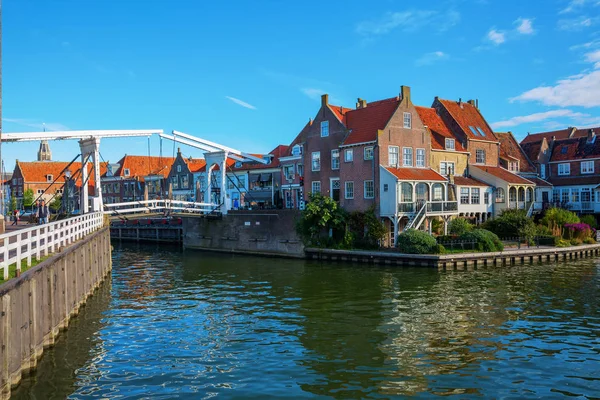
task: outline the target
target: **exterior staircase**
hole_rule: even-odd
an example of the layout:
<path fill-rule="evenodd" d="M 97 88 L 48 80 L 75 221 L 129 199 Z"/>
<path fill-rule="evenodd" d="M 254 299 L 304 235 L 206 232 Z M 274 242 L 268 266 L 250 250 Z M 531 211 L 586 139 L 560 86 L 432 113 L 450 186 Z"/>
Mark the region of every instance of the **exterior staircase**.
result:
<path fill-rule="evenodd" d="M 424 221 L 427 214 L 427 203 L 424 203 L 416 213 L 412 214 L 409 218 L 409 220 L 405 227 L 404 226 L 403 232 L 405 232 L 410 229 L 418 229 Z"/>

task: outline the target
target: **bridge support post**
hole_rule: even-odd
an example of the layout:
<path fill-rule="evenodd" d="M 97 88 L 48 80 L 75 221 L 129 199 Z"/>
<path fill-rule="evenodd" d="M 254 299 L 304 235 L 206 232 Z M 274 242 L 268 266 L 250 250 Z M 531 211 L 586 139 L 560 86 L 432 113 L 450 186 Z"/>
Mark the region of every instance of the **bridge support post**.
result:
<path fill-rule="evenodd" d="M 82 203 L 80 206 L 81 212 L 86 213 L 89 211 L 88 206 L 88 184 L 83 184 L 87 179 L 87 168 L 83 163 L 90 155 L 92 159 L 94 178 L 94 190 L 92 206 L 92 211 L 101 211 L 103 206 L 101 183 L 99 152 L 100 138 L 96 136 L 95 138 L 83 139 L 79 141 L 82 158 L 82 184 L 81 193 Z"/>
<path fill-rule="evenodd" d="M 205 197 L 204 202 L 211 202 L 211 173 L 215 166 L 218 166 L 219 170 L 219 177 L 216 182 L 219 187 L 220 191 L 219 202 L 222 215 L 226 215 L 230 207 L 227 197 L 226 185 L 227 161 L 227 151 L 220 151 L 218 152 L 211 152 L 205 153 L 206 167 L 206 175 L 205 179 L 206 185 Z"/>

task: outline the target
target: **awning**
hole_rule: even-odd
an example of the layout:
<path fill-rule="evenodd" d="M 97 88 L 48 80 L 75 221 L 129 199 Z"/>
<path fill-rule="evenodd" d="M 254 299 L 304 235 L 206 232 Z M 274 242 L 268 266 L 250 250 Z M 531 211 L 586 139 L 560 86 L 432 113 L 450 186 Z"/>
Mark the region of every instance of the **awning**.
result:
<path fill-rule="evenodd" d="M 268 173 L 264 173 L 260 175 L 261 179 L 259 180 L 262 182 L 268 182 L 272 180 L 272 174 Z"/>
<path fill-rule="evenodd" d="M 246 192 L 245 197 L 245 201 L 249 202 L 256 201 L 272 201 L 272 193 L 269 189 L 264 191 L 250 191 Z"/>
<path fill-rule="evenodd" d="M 260 177 L 260 174 L 256 174 L 254 175 L 250 175 L 249 180 L 251 182 L 255 182 L 259 181 Z"/>

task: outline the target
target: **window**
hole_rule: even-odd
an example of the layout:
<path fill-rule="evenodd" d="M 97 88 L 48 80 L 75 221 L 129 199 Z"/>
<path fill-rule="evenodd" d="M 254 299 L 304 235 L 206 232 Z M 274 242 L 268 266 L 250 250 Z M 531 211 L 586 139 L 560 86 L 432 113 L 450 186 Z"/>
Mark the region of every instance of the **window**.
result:
<path fill-rule="evenodd" d="M 581 164 L 581 174 L 590 174 L 594 173 L 594 161 L 582 161 Z"/>
<path fill-rule="evenodd" d="M 558 165 L 558 174 L 561 175 L 570 175 L 570 164 L 568 163 L 563 163 Z"/>
<path fill-rule="evenodd" d="M 443 186 L 440 184 L 435 184 L 433 187 L 433 200 L 435 201 L 439 201 L 443 200 Z"/>
<path fill-rule="evenodd" d="M 445 141 L 445 146 L 446 150 L 455 150 L 455 139 L 450 139 L 446 138 Z"/>
<path fill-rule="evenodd" d="M 479 134 L 478 132 L 474 127 L 470 126 L 469 127 L 470 130 L 474 136 L 478 136 Z"/>
<path fill-rule="evenodd" d="M 485 151 L 486 150 L 478 149 L 476 151 L 476 163 L 479 164 L 485 164 L 486 160 L 486 156 Z"/>
<path fill-rule="evenodd" d="M 469 204 L 469 188 L 461 187 L 460 192 L 460 200 L 461 204 Z"/>
<path fill-rule="evenodd" d="M 471 204 L 480 204 L 480 188 L 471 188 Z"/>
<path fill-rule="evenodd" d="M 364 150 L 364 160 L 372 160 L 373 158 L 373 147 L 365 147 Z"/>
<path fill-rule="evenodd" d="M 235 167 L 237 168 L 241 168 L 242 166 L 242 162 L 240 161 L 236 161 L 235 163 Z"/>
<path fill-rule="evenodd" d="M 188 185 L 189 183 L 188 179 L 189 179 L 187 174 L 181 177 L 181 185 L 182 189 L 188 189 Z"/>
<path fill-rule="evenodd" d="M 130 171 L 129 169 L 125 169 L 124 172 L 124 176 L 128 177 L 129 175 L 130 177 Z"/>
<path fill-rule="evenodd" d="M 312 171 L 320 171 L 320 152 L 313 152 L 312 155 Z"/>
<path fill-rule="evenodd" d="M 591 190 L 588 188 L 583 188 L 581 192 L 581 202 L 590 202 L 592 197 L 591 196 Z"/>
<path fill-rule="evenodd" d="M 425 167 L 425 149 L 417 149 L 416 162 L 416 166 L 419 167 Z"/>
<path fill-rule="evenodd" d="M 47 177 L 47 182 L 53 182 L 53 175 L 49 174 L 45 177 Z"/>
<path fill-rule="evenodd" d="M 480 135 L 484 137 L 487 135 L 482 131 L 483 130 L 479 127 L 476 128 Z"/>
<path fill-rule="evenodd" d="M 404 147 L 403 150 L 403 166 L 408 167 L 412 167 L 413 165 L 413 149 L 408 147 Z"/>
<path fill-rule="evenodd" d="M 374 181 L 372 180 L 366 180 L 368 181 L 364 181 L 364 198 L 366 199 L 370 199 L 374 198 Z"/>
<path fill-rule="evenodd" d="M 454 163 L 452 162 L 441 162 L 440 165 L 440 173 L 443 175 L 453 175 L 454 173 Z"/>
<path fill-rule="evenodd" d="M 336 149 L 331 151 L 331 169 L 334 170 L 338 170 L 340 167 L 340 161 L 339 150 Z"/>
<path fill-rule="evenodd" d="M 344 152 L 345 162 L 352 162 L 353 160 L 353 149 L 346 149 Z"/>
<path fill-rule="evenodd" d="M 173 189 L 178 189 L 179 187 L 177 176 L 173 176 L 171 179 Z M 127 187 L 126 185 L 126 189 L 127 191 Z"/>
<path fill-rule="evenodd" d="M 412 124 L 412 117 L 411 113 L 407 112 L 404 112 L 403 115 L 403 124 L 404 128 L 411 128 Z"/>
<path fill-rule="evenodd" d="M 496 194 L 496 203 L 504 203 L 505 201 L 505 190 L 502 188 L 498 188 Z"/>
<path fill-rule="evenodd" d="M 553 193 L 552 200 L 556 203 L 560 201 L 560 190 L 558 189 L 553 189 Z"/>
<path fill-rule="evenodd" d="M 302 147 L 299 145 L 295 145 L 292 149 L 292 156 L 298 156 L 302 154 Z"/>
<path fill-rule="evenodd" d="M 181 169 L 181 165 L 177 165 L 177 172 L 181 172 L 182 168 Z"/>
<path fill-rule="evenodd" d="M 325 137 L 329 136 L 329 122 L 327 121 L 322 121 L 321 124 L 321 137 Z"/>
<path fill-rule="evenodd" d="M 388 190 L 388 184 L 384 184 L 384 192 L 388 192 L 389 188 Z"/>
<path fill-rule="evenodd" d="M 397 167 L 399 164 L 399 148 L 396 146 L 389 146 L 388 151 L 388 162 L 389 166 Z"/>
<path fill-rule="evenodd" d="M 321 182 L 319 181 L 313 181 L 312 184 L 312 193 L 320 193 L 321 191 Z"/>
<path fill-rule="evenodd" d="M 509 171 L 514 172 L 518 172 L 518 162 L 514 162 L 512 161 L 510 162 L 509 163 Z"/>
<path fill-rule="evenodd" d="M 297 164 L 297 167 L 296 165 L 297 172 L 300 177 L 304 176 L 303 171 L 303 165 L 301 164 Z"/>
<path fill-rule="evenodd" d="M 569 189 L 561 189 L 561 201 L 564 203 L 568 203 L 569 199 Z"/>
<path fill-rule="evenodd" d="M 42 189 L 37 189 L 37 194 L 40 195 L 44 193 L 44 190 Z"/>
<path fill-rule="evenodd" d="M 576 203 L 579 202 L 579 190 L 578 188 L 574 188 L 572 189 L 571 190 L 571 201 Z"/>
<path fill-rule="evenodd" d="M 542 179 L 545 179 L 546 177 L 546 171 L 545 164 L 540 164 L 540 175 Z"/>
<path fill-rule="evenodd" d="M 287 180 L 290 180 L 294 179 L 294 165 L 285 165 L 284 168 L 284 175 Z"/>
<path fill-rule="evenodd" d="M 352 181 L 347 181 L 349 182 L 345 182 L 345 198 L 348 199 L 353 199 L 354 197 L 354 182 Z"/>
<path fill-rule="evenodd" d="M 509 190 L 509 201 L 512 202 L 516 202 L 517 200 L 517 189 L 513 187 L 512 186 Z"/>
<path fill-rule="evenodd" d="M 485 193 L 484 191 L 484 204 L 489 205 L 490 203 L 490 194 L 487 190 Z"/>

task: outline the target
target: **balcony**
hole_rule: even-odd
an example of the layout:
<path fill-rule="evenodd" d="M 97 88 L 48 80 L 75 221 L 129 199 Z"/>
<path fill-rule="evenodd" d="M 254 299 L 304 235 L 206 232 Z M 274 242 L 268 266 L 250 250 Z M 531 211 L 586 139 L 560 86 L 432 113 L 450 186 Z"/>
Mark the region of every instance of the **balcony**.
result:
<path fill-rule="evenodd" d="M 458 201 L 426 201 L 427 205 L 426 212 L 427 215 L 452 215 L 458 213 Z M 398 202 L 398 214 L 412 214 L 419 210 L 425 202 L 423 201 L 419 201 L 415 202 Z"/>

